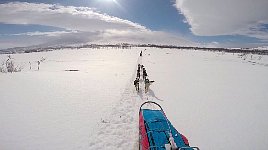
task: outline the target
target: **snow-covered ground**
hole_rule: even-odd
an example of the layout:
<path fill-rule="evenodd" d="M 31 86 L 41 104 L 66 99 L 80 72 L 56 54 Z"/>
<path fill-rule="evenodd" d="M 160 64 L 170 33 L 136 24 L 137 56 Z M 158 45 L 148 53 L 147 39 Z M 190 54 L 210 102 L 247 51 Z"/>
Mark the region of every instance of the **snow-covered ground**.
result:
<path fill-rule="evenodd" d="M 256 55 L 240 56 L 236 54 L 196 51 L 146 48 L 143 57 L 139 57 L 139 52 L 144 48 L 134 48 L 132 49 L 97 49 L 63 50 L 25 54 L 17 54 L 11 55 L 16 62 L 24 67 L 22 72 L 14 73 L 0 74 L 0 149 L 9 150 L 25 149 L 30 150 L 40 149 L 44 150 L 53 149 L 80 150 L 97 149 L 138 149 L 138 110 L 141 103 L 147 100 L 152 100 L 161 104 L 169 119 L 179 132 L 187 136 L 191 144 L 205 150 L 235 149 L 252 150 L 250 149 L 266 150 L 268 143 L 268 79 L 268 56 L 261 57 Z M 133 81 L 135 77 L 138 62 L 144 64 L 150 80 L 155 80 L 148 93 L 137 93 L 134 89 Z M 37 71 L 37 63 L 42 57 L 46 60 L 39 65 L 41 70 Z M 0 55 L 0 61 L 5 60 L 8 55 Z M 79 70 L 77 71 L 64 71 L 66 70 Z M 30 62 L 32 67 L 30 71 Z"/>

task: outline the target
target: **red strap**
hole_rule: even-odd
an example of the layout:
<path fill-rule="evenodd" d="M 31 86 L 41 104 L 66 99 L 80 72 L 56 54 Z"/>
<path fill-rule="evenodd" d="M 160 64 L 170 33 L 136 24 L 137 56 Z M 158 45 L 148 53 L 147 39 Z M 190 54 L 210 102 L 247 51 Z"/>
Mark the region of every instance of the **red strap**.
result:
<path fill-rule="evenodd" d="M 186 145 L 189 146 L 189 142 L 187 138 L 182 134 L 181 135 L 183 140 Z"/>

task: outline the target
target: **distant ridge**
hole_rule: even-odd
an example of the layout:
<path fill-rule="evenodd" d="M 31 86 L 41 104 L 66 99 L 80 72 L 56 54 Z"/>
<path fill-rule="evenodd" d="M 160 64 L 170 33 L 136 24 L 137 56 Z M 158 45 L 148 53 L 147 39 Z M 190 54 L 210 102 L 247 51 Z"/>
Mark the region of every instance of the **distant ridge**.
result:
<path fill-rule="evenodd" d="M 211 51 L 221 52 L 232 53 L 240 53 L 266 55 L 268 55 L 268 46 L 264 47 L 266 46 L 255 48 L 216 48 L 198 47 L 182 46 L 168 45 L 148 44 L 136 44 L 120 43 L 118 44 L 89 44 L 75 45 L 61 46 L 63 45 L 57 46 L 43 46 L 19 47 L 4 49 L 0 50 L 0 54 L 6 54 L 25 53 L 40 52 L 56 50 L 66 49 L 72 49 L 91 48 L 96 49 L 109 48 L 113 48 L 130 49 L 133 47 L 139 47 L 144 48 L 148 47 L 159 48 L 180 49 L 194 50 Z"/>

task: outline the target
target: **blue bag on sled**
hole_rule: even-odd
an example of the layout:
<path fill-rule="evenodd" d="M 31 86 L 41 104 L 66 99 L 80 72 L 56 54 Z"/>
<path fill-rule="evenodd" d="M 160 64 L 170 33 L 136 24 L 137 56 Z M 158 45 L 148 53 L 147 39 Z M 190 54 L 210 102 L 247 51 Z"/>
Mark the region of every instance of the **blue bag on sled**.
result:
<path fill-rule="evenodd" d="M 160 105 L 154 102 L 150 101 L 144 103 L 140 106 L 139 115 L 139 149 L 142 150 L 195 150 L 193 149 L 198 150 L 200 149 L 197 147 L 190 147 L 187 138 L 183 135 L 181 134 L 175 129 L 167 118 L 163 110 Z"/>

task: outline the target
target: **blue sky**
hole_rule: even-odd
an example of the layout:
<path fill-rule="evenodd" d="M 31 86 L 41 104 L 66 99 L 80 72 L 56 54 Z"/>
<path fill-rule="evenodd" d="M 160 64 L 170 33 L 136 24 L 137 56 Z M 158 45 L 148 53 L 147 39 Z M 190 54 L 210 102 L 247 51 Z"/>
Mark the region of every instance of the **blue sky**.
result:
<path fill-rule="evenodd" d="M 129 42 L 136 41 L 136 43 L 142 41 L 145 43 L 173 44 L 178 45 L 194 45 L 224 47 L 255 47 L 264 45 L 268 45 L 268 18 L 264 14 L 268 5 L 264 0 L 256 0 L 256 5 L 250 3 L 250 0 L 236 0 L 230 1 L 231 5 L 228 5 L 218 0 L 211 4 L 208 0 L 201 0 L 197 2 L 193 0 L 101 0 L 40 0 L 34 1 L 30 0 L 16 1 L 17 2 L 2 0 L 0 3 L 4 9 L 0 9 L 0 43 L 3 48 L 44 44 L 64 44 L 70 42 L 72 37 L 75 37 L 70 44 L 86 42 L 90 42 L 94 43 L 96 35 L 98 37 L 96 42 L 122 42 L 120 41 Z M 87 13 L 88 18 L 81 16 L 71 25 L 69 24 L 76 15 L 71 12 L 64 14 L 59 12 L 69 6 L 73 6 L 72 10 L 81 7 L 87 7 L 91 11 L 85 10 L 79 11 L 79 13 Z M 55 4 L 56 8 L 55 15 L 62 15 L 61 19 L 67 21 L 62 21 L 58 18 L 54 20 L 46 18 L 51 18 L 50 7 Z M 241 6 L 242 12 L 237 13 L 237 7 L 241 1 L 249 1 L 248 5 Z M 45 4 L 49 4 L 49 11 L 44 8 L 42 13 L 38 10 Z M 228 8 L 221 12 L 220 11 L 225 4 Z M 68 42 L 62 42 L 65 40 L 59 40 L 68 37 Z M 85 40 L 79 37 L 93 37 Z M 95 18 L 96 14 L 102 17 L 97 17 L 100 21 Z M 85 22 L 90 29 L 86 29 Z M 123 23 L 125 28 L 120 28 Z M 113 24 L 109 25 L 111 19 Z M 5 8 L 7 4 L 10 8 Z M 116 16 L 116 21 L 112 18 Z M 104 36 L 104 40 L 99 38 Z M 246 14 L 251 12 L 253 15 Z M 143 32 L 145 36 L 141 36 Z"/>

